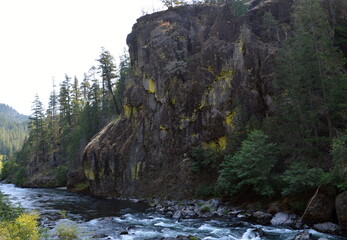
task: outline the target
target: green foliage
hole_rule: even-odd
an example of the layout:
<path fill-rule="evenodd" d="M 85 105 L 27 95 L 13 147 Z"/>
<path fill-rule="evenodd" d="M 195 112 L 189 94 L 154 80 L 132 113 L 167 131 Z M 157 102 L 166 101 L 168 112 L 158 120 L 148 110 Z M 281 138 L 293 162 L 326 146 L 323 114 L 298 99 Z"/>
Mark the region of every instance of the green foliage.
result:
<path fill-rule="evenodd" d="M 347 133 L 343 133 L 340 137 L 333 139 L 331 154 L 333 159 L 333 163 L 334 167 L 333 166 L 331 174 L 332 176 L 332 183 L 338 187 L 340 191 L 344 191 L 347 190 Z"/>
<path fill-rule="evenodd" d="M 10 221 L 0 222 L 0 233 L 1 239 L 6 240 L 39 240 L 40 235 L 39 234 L 38 223 L 37 219 L 39 218 L 39 215 L 34 213 L 24 213 L 19 216 L 13 221 Z"/>
<path fill-rule="evenodd" d="M 320 185 L 337 185 L 342 189 L 346 188 L 345 175 L 339 169 L 344 169 L 340 156 L 344 154 L 343 140 L 334 140 L 331 156 L 327 155 L 331 146 L 332 137 L 344 131 L 346 127 L 347 105 L 347 74 L 343 73 L 343 66 L 346 61 L 333 43 L 333 31 L 329 23 L 328 18 L 321 6 L 319 1 L 309 0 L 305 1 L 296 1 L 293 16 L 294 22 L 293 35 L 286 40 L 281 47 L 276 58 L 276 77 L 275 84 L 279 93 L 276 97 L 276 115 L 267 121 L 272 123 L 271 128 L 266 128 L 278 144 L 278 148 L 282 159 L 286 160 L 281 168 L 283 172 L 282 179 L 284 183 L 282 191 L 283 195 L 303 194 L 307 197 Z"/>
<path fill-rule="evenodd" d="M 239 17 L 245 15 L 247 13 L 248 7 L 245 3 L 248 1 L 242 0 L 233 0 L 232 2 L 231 0 L 230 10 L 233 15 Z"/>
<path fill-rule="evenodd" d="M 4 104 L 0 104 L 0 154 L 3 160 L 9 158 L 11 154 L 19 150 L 21 147 L 28 132 L 27 127 L 27 123 L 28 117 L 20 114 L 10 107 Z"/>
<path fill-rule="evenodd" d="M 77 226 L 68 222 L 60 222 L 55 228 L 57 237 L 61 240 L 70 240 L 79 239 L 80 230 L 79 229 Z"/>
<path fill-rule="evenodd" d="M 197 146 L 199 147 L 194 147 L 192 150 L 193 161 L 192 161 L 190 166 L 190 170 L 196 173 L 208 172 L 212 172 L 217 171 L 221 160 L 223 156 L 223 152 L 221 150 L 217 149 L 213 149 L 205 148 L 201 146 Z"/>
<path fill-rule="evenodd" d="M 215 186 L 213 185 L 205 185 L 201 186 L 196 190 L 195 195 L 197 197 L 207 199 L 216 195 L 215 188 Z"/>
<path fill-rule="evenodd" d="M 79 192 L 87 190 L 89 187 L 90 186 L 86 183 L 80 183 L 76 185 L 75 188 L 72 189 L 72 191 L 77 192 Z"/>
<path fill-rule="evenodd" d="M 11 160 L 7 160 L 3 162 L 3 166 L 1 170 L 0 179 L 6 179 L 10 177 L 12 172 L 13 172 L 13 170 L 16 166 L 15 162 Z"/>
<path fill-rule="evenodd" d="M 34 213 L 25 213 L 23 209 L 19 207 L 15 207 L 10 204 L 9 200 L 0 193 L 0 240 L 39 240 L 38 223 L 38 214 Z"/>
<path fill-rule="evenodd" d="M 24 186 L 22 185 L 26 182 L 27 178 L 27 171 L 25 167 L 21 166 L 17 167 L 14 173 L 13 179 L 13 183 L 18 186 Z"/>
<path fill-rule="evenodd" d="M 203 205 L 203 207 L 202 205 L 200 209 L 202 213 L 207 213 L 211 211 L 211 209 L 209 205 Z"/>
<path fill-rule="evenodd" d="M 56 182 L 58 186 L 65 186 L 67 182 L 67 180 L 68 168 L 65 166 L 62 165 L 58 166 L 54 173 Z"/>
<path fill-rule="evenodd" d="M 275 192 L 272 185 L 272 171 L 277 161 L 275 154 L 276 150 L 276 144 L 269 142 L 269 137 L 260 130 L 253 130 L 242 143 L 240 150 L 234 155 L 227 155 L 224 162 L 220 165 L 222 166 L 218 180 L 218 189 L 232 196 L 244 190 L 252 190 L 258 194 L 264 196 L 272 196 Z"/>
<path fill-rule="evenodd" d="M 102 49 L 98 63 L 98 67 L 92 67 L 89 72 L 85 74 L 81 84 L 75 76 L 72 81 L 70 76 L 66 75 L 57 92 L 55 82 L 49 98 L 47 111 L 44 111 L 42 103 L 37 94 L 33 102 L 32 115 L 28 124 L 30 132 L 22 147 L 17 149 L 13 147 L 3 153 L 1 151 L 1 140 L 11 141 L 11 138 L 3 138 L 2 129 L 2 115 L 0 118 L 0 156 L 6 155 L 3 161 L 2 179 L 6 178 L 20 185 L 33 175 L 39 174 L 48 169 L 56 169 L 55 171 L 51 171 L 55 178 L 57 185 L 65 185 L 68 168 L 74 165 L 86 145 L 93 136 L 106 124 L 118 114 L 120 114 L 123 101 L 123 93 L 125 89 L 125 81 L 132 73 L 128 54 L 123 55 L 120 62 L 119 70 L 117 73 L 113 57 L 107 50 Z M 31 176 L 25 176 L 23 168 L 32 174 Z M 16 154 L 8 154 L 9 152 L 20 149 Z M 2 110 L 2 105 L 0 105 L 0 113 Z M 34 160 L 29 163 L 29 159 Z"/>
<path fill-rule="evenodd" d="M 286 196 L 304 193 L 308 195 L 313 191 L 319 186 L 325 183 L 325 179 L 327 178 L 327 174 L 320 168 L 316 167 L 311 167 L 305 162 L 296 162 L 291 165 L 283 174 L 282 178 L 286 186 L 282 190 L 282 194 Z"/>
<path fill-rule="evenodd" d="M 23 213 L 23 209 L 20 207 L 15 207 L 11 205 L 9 200 L 1 193 L 0 194 L 0 222 L 7 221 L 11 221 L 15 219 L 21 214 Z"/>
<path fill-rule="evenodd" d="M 161 1 L 164 5 L 165 6 L 168 8 L 172 8 L 172 7 L 184 5 L 187 2 L 183 0 L 161 0 Z"/>

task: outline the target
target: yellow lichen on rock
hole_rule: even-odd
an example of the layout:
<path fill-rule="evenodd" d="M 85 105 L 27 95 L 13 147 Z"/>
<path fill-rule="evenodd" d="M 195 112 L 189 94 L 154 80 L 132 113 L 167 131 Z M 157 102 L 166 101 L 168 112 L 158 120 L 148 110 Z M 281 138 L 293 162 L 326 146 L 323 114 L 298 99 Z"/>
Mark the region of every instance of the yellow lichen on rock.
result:
<path fill-rule="evenodd" d="M 237 111 L 237 110 L 236 108 L 233 112 L 227 113 L 229 114 L 225 117 L 224 122 L 225 126 L 231 130 L 234 129 L 235 125 L 234 127 L 234 119 L 236 115 Z"/>
<path fill-rule="evenodd" d="M 134 163 L 131 167 L 131 177 L 134 181 L 135 180 L 139 179 L 139 174 L 141 166 L 141 162 L 138 162 Z"/>
<path fill-rule="evenodd" d="M 227 143 L 227 139 L 226 136 L 224 136 L 217 139 L 213 140 L 212 140 L 208 142 L 204 142 L 203 141 L 202 146 L 204 149 L 215 150 L 213 151 L 223 150 L 223 152 L 226 148 Z"/>
<path fill-rule="evenodd" d="M 156 85 L 153 79 L 149 78 L 151 79 L 148 79 L 149 83 L 149 87 L 148 92 L 151 93 L 155 93 L 156 91 Z"/>
<path fill-rule="evenodd" d="M 132 107 L 129 105 L 125 104 L 123 108 L 124 108 L 124 113 L 126 117 L 126 118 L 130 118 L 131 116 Z"/>
<path fill-rule="evenodd" d="M 95 176 L 93 170 L 89 168 L 86 168 L 86 165 L 84 168 L 84 172 L 87 178 L 87 179 L 91 180 L 95 180 Z"/>

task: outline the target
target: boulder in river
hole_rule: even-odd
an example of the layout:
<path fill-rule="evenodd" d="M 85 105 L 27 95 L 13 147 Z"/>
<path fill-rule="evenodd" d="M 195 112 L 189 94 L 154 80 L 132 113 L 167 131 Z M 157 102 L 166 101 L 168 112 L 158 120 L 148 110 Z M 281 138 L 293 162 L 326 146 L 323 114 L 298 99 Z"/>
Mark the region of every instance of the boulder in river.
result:
<path fill-rule="evenodd" d="M 297 217 L 296 215 L 292 214 L 285 213 L 281 212 L 277 212 L 272 218 L 271 221 L 270 221 L 272 225 L 288 225 L 293 224 Z"/>
<path fill-rule="evenodd" d="M 326 223 L 321 223 L 313 225 L 313 228 L 318 231 L 321 232 L 331 234 L 339 234 L 341 232 L 341 228 L 337 224 L 329 222 L 324 222 Z"/>
<path fill-rule="evenodd" d="M 304 220 L 310 222 L 323 222 L 332 221 L 334 218 L 335 206 L 335 201 L 334 203 L 336 193 L 333 190 L 329 191 L 326 188 L 323 192 L 319 193 L 318 194 L 312 201 L 310 205 L 307 209 L 307 211 L 304 217 Z"/>
<path fill-rule="evenodd" d="M 299 233 L 292 239 L 295 240 L 312 240 L 313 238 L 312 239 L 312 234 L 310 233 L 306 230 L 304 231 Z"/>
<path fill-rule="evenodd" d="M 254 212 L 250 217 L 250 220 L 256 223 L 263 225 L 269 225 L 272 218 L 272 216 L 271 214 L 260 211 L 258 211 Z"/>

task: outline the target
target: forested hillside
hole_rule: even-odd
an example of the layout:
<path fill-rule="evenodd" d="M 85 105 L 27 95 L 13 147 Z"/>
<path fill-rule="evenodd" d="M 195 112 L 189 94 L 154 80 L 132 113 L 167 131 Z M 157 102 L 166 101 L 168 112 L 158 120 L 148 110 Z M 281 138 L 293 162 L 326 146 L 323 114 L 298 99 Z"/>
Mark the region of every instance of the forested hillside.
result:
<path fill-rule="evenodd" d="M 32 105 L 32 113 L 28 122 L 28 126 L 30 133 L 23 146 L 17 153 L 15 159 L 11 160 L 5 167 L 2 173 L 2 178 L 11 178 L 17 185 L 36 186 L 66 186 L 67 171 L 73 169 L 81 167 L 81 153 L 88 142 L 103 126 L 117 117 L 122 111 L 122 94 L 124 90 L 124 80 L 130 72 L 128 55 L 124 54 L 121 58 L 118 70 L 113 57 L 107 50 L 103 49 L 97 61 L 97 65 L 91 67 L 82 80 L 65 75 L 65 79 L 57 86 L 55 82 L 52 83 L 52 89 L 46 111 L 38 95 L 35 96 Z"/>
<path fill-rule="evenodd" d="M 2 159 L 6 159 L 13 153 L 14 153 L 20 149 L 28 132 L 27 129 L 27 124 L 28 116 L 22 115 L 9 106 L 4 104 L 0 104 L 0 155 Z"/>

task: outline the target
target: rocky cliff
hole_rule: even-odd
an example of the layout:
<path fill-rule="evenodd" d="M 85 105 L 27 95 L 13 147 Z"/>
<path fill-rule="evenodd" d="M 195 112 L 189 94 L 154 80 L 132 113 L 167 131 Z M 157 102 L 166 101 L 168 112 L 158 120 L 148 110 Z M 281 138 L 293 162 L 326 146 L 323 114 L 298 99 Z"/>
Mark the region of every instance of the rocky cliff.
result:
<path fill-rule="evenodd" d="M 225 149 L 227 136 L 238 130 L 238 122 L 246 121 L 252 117 L 261 118 L 270 114 L 274 107 L 272 97 L 274 93 L 272 84 L 274 63 L 274 54 L 280 44 L 291 32 L 291 10 L 292 0 L 254 0 L 249 4 L 247 13 L 239 17 L 232 5 L 215 6 L 201 5 L 183 6 L 141 17 L 134 26 L 127 39 L 133 72 L 133 76 L 126 81 L 124 115 L 106 126 L 86 147 L 83 158 L 83 165 L 86 175 L 90 182 L 91 192 L 97 196 L 156 196 L 174 198 L 191 197 L 198 184 L 204 180 L 190 173 L 191 151 L 193 146 L 203 145 L 216 149 Z M 269 11 L 277 22 L 275 27 L 270 29 L 263 23 L 264 15 Z"/>

